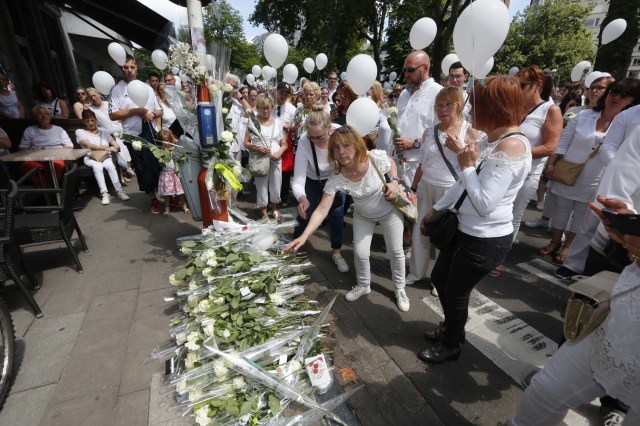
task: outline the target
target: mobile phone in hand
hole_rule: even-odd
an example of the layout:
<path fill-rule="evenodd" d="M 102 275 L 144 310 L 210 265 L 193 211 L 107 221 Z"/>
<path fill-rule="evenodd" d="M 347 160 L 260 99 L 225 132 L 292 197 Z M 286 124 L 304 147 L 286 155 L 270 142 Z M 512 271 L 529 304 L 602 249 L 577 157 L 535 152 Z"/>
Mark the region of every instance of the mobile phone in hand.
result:
<path fill-rule="evenodd" d="M 618 213 L 609 209 L 602 209 L 601 211 L 604 216 L 610 223 L 612 227 L 622 234 L 627 234 L 636 236 L 640 236 L 640 214 L 628 214 Z"/>

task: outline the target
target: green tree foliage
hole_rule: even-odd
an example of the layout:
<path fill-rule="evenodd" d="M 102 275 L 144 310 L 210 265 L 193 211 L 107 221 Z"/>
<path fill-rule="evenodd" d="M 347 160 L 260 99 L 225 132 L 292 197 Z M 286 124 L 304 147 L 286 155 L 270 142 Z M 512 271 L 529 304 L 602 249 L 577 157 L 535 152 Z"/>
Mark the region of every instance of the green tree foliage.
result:
<path fill-rule="evenodd" d="M 570 0 L 551 0 L 535 7 L 529 7 L 514 17 L 506 41 L 494 57 L 495 61 L 494 72 L 507 72 L 512 66 L 523 67 L 535 64 L 543 68 L 554 68 L 558 70 L 559 82 L 569 81 L 571 71 L 574 65 L 581 61 L 586 60 L 592 61 L 595 53 L 591 33 L 584 27 L 583 23 L 593 6 L 574 2 Z"/>
<path fill-rule="evenodd" d="M 598 38 L 601 43 L 602 32 L 608 23 L 619 18 L 624 18 L 627 23 L 627 27 L 624 33 L 617 39 L 610 43 L 599 48 L 594 66 L 594 69 L 599 71 L 608 72 L 618 79 L 622 78 L 626 76 L 626 71 L 629 67 L 633 50 L 640 36 L 640 2 L 637 0 L 610 0 L 608 12 L 604 20 L 602 21 Z"/>
<path fill-rule="evenodd" d="M 243 20 L 239 12 L 235 9 L 225 0 L 218 0 L 215 13 L 208 8 L 206 9 L 207 13 L 203 16 L 204 20 L 205 38 L 208 43 L 213 41 L 222 43 L 231 49 L 230 67 L 231 71 L 237 74 L 242 75 L 248 72 L 253 65 L 260 62 L 260 57 L 254 45 L 246 41 L 243 29 Z"/>
<path fill-rule="evenodd" d="M 372 55 L 380 67 L 380 54 L 384 33 L 384 28 L 388 11 L 394 2 L 390 0 L 258 0 L 254 12 L 250 18 L 250 22 L 263 25 L 267 30 L 280 33 L 297 52 L 304 53 L 301 58 L 309 57 L 314 58 L 320 52 L 328 55 L 328 64 L 321 74 L 323 76 L 331 70 L 344 70 L 352 57 L 359 52 L 364 40 L 369 40 L 372 48 Z M 291 51 L 286 63 L 295 63 L 303 76 L 302 61 Z"/>
<path fill-rule="evenodd" d="M 438 29 L 434 42 L 426 50 L 431 58 L 431 75 L 438 80 L 441 73 L 440 64 L 445 56 L 453 51 L 452 38 L 455 25 L 460 14 L 471 2 L 471 0 L 405 0 L 396 6 L 390 15 L 389 20 L 388 36 L 386 48 L 388 55 L 384 63 L 386 72 L 396 71 L 400 76 L 405 57 L 412 51 L 409 41 L 409 33 L 416 20 L 422 17 L 429 17 L 436 22 Z M 447 73 L 448 69 L 442 72 Z"/>

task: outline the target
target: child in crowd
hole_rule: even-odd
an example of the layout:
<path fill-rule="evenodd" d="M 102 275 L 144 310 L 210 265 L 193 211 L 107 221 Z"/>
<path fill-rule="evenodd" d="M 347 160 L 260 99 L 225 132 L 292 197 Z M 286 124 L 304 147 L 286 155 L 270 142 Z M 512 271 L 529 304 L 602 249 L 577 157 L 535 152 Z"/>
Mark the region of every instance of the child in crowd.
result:
<path fill-rule="evenodd" d="M 184 191 L 180 180 L 175 171 L 175 165 L 172 159 L 168 163 L 163 165 L 163 168 L 160 173 L 158 185 L 158 194 L 164 198 L 165 209 L 163 214 L 166 218 L 170 213 L 170 203 L 171 197 L 176 197 L 181 205 L 185 214 L 190 212 L 184 199 Z M 163 148 L 166 149 L 172 150 L 174 145 L 178 142 L 169 130 L 163 130 L 157 133 L 157 139 L 163 142 Z"/>

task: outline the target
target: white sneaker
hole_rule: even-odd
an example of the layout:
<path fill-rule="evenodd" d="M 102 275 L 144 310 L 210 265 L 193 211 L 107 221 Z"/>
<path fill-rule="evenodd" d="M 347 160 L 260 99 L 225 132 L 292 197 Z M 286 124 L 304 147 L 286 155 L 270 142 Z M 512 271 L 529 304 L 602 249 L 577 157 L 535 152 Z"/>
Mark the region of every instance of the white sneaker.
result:
<path fill-rule="evenodd" d="M 332 255 L 332 259 L 336 266 L 339 271 L 344 273 L 349 271 L 349 267 L 348 265 L 340 253 Z"/>
<path fill-rule="evenodd" d="M 125 170 L 125 174 L 130 178 L 136 177 L 136 175 L 133 169 L 129 167 Z"/>
<path fill-rule="evenodd" d="M 439 296 L 437 289 L 433 286 L 430 291 L 432 296 L 437 297 Z"/>
<path fill-rule="evenodd" d="M 541 218 L 534 220 L 530 221 L 526 221 L 524 222 L 525 226 L 532 228 L 542 228 L 549 227 L 550 225 L 550 221 L 546 220 L 541 217 Z"/>
<path fill-rule="evenodd" d="M 110 204 L 110 197 L 108 193 L 104 193 L 103 192 L 101 201 L 102 205 L 106 205 Z"/>
<path fill-rule="evenodd" d="M 619 426 L 623 424 L 624 420 L 624 415 L 623 415 L 619 412 L 614 410 L 610 412 L 603 418 L 604 422 L 604 426 Z"/>
<path fill-rule="evenodd" d="M 123 200 L 121 201 L 126 201 L 130 199 L 130 197 L 123 191 L 119 191 L 117 194 L 118 199 Z"/>
<path fill-rule="evenodd" d="M 415 284 L 418 280 L 410 273 L 405 276 L 405 285 L 411 285 Z"/>
<path fill-rule="evenodd" d="M 396 302 L 397 306 L 400 311 L 405 312 L 409 311 L 410 307 L 410 302 L 408 297 L 404 289 L 403 289 L 395 291 L 396 297 Z"/>
<path fill-rule="evenodd" d="M 361 297 L 361 296 L 369 294 L 371 291 L 370 286 L 365 286 L 367 287 L 356 285 L 346 294 L 345 299 L 346 300 L 350 302 L 355 301 Z"/>
<path fill-rule="evenodd" d="M 405 260 L 407 261 L 411 259 L 412 251 L 412 249 L 410 248 L 409 248 L 404 251 L 405 256 Z"/>

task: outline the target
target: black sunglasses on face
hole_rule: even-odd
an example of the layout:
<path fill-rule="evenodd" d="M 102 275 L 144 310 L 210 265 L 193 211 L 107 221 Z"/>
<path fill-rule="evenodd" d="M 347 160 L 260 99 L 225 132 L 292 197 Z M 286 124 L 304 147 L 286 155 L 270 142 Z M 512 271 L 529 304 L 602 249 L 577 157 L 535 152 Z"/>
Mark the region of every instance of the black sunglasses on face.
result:
<path fill-rule="evenodd" d="M 632 95 L 629 92 L 616 88 L 609 90 L 609 95 L 612 95 L 622 97 L 628 97 Z"/>
<path fill-rule="evenodd" d="M 426 64 L 422 64 L 415 67 L 407 67 L 402 69 L 403 73 L 412 73 L 416 71 L 418 68 L 428 65 Z"/>

